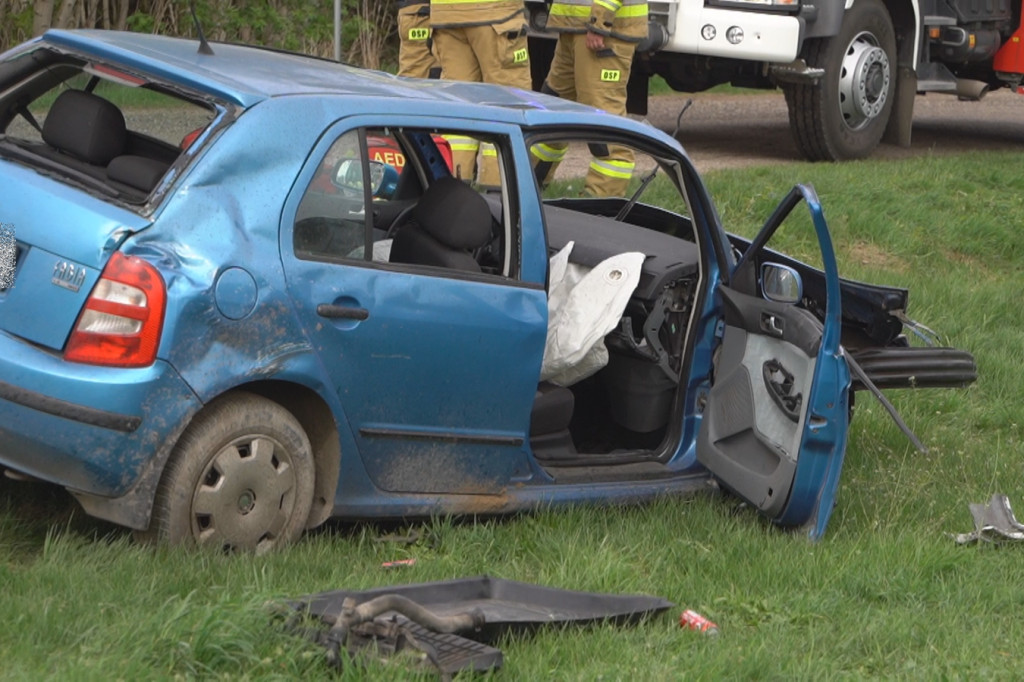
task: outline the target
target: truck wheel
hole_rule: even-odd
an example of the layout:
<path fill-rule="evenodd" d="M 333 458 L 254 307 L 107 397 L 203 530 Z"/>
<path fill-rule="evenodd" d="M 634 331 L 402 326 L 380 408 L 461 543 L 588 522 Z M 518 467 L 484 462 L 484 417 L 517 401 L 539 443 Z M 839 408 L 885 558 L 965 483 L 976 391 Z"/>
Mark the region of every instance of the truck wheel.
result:
<path fill-rule="evenodd" d="M 287 410 L 270 400 L 249 393 L 233 393 L 214 401 L 195 417 L 176 445 L 158 487 L 150 529 L 135 536 L 142 541 L 211 547 L 224 552 L 243 551 L 261 553 L 290 543 L 300 536 L 310 511 L 314 486 L 314 467 L 311 445 L 300 424 Z"/>
<path fill-rule="evenodd" d="M 876 148 L 885 130 L 893 104 L 897 73 L 895 38 L 891 17 L 880 0 L 856 0 L 846 13 L 839 34 L 835 37 L 808 41 L 802 55 L 810 67 L 824 68 L 825 74 L 816 84 L 784 84 L 792 134 L 799 150 L 810 161 L 865 158 Z"/>

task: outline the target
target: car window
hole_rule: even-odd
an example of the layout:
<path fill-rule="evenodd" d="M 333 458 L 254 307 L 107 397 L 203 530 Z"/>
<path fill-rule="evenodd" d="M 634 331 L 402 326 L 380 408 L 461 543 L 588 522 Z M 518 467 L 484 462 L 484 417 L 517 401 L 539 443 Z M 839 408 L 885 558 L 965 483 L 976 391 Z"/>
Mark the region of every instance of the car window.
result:
<path fill-rule="evenodd" d="M 40 69 L 25 73 L 0 95 L 0 155 L 60 177 L 93 193 L 130 204 L 143 204 L 178 158 L 220 113 L 216 107 L 138 75 L 66 55 L 51 54 L 39 58 Z"/>
<path fill-rule="evenodd" d="M 575 210 L 588 213 L 600 212 L 613 218 L 622 212 L 619 220 L 678 236 L 692 238 L 689 223 L 690 211 L 687 198 L 679 182 L 680 178 L 670 159 L 657 156 L 618 140 L 594 139 L 565 141 L 549 135 L 531 140 L 530 149 L 534 172 L 545 204 L 574 206 Z M 646 209 L 657 209 L 665 220 L 654 221 Z"/>
<path fill-rule="evenodd" d="M 414 268 L 438 276 L 473 274 L 516 277 L 518 272 L 513 231 L 517 223 L 516 208 L 506 166 L 510 156 L 508 139 L 453 130 L 395 127 L 349 130 L 336 139 L 321 159 L 296 211 L 292 243 L 298 258 L 368 265 L 372 263 Z M 464 152 L 471 145 L 476 158 Z"/>
<path fill-rule="evenodd" d="M 210 110 L 185 100 L 152 89 L 141 89 L 135 85 L 126 85 L 116 81 L 99 79 L 89 90 L 93 75 L 88 73 L 80 73 L 60 83 L 32 102 L 27 108 L 38 124 L 43 127 L 49 110 L 58 97 L 66 90 L 87 91 L 116 105 L 124 117 L 127 129 L 160 141 L 173 148 L 181 148 L 188 139 L 190 133 L 200 131 L 210 123 L 213 114 Z M 17 116 L 5 132 L 9 135 L 42 143 L 41 131 L 35 128 L 28 117 Z"/>

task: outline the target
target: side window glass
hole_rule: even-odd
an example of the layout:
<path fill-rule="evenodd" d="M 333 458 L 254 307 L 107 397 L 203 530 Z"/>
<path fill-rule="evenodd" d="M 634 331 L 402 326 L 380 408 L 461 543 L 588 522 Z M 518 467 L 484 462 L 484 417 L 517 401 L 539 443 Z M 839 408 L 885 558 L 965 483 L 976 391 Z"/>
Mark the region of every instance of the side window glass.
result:
<path fill-rule="evenodd" d="M 518 278 L 518 207 L 511 163 L 510 142 L 506 136 L 471 133 L 455 129 L 405 129 L 395 134 L 401 140 L 407 158 L 401 173 L 397 198 L 404 196 L 402 192 L 412 168 L 417 169 L 423 181 L 414 208 L 390 223 L 386 233 L 394 238 L 388 258 L 390 263 L 437 268 L 462 273 Z"/>
<path fill-rule="evenodd" d="M 360 131 L 348 131 L 334 142 L 321 162 L 299 205 L 296 214 L 293 237 L 296 256 L 308 259 L 365 259 L 367 219 L 364 203 L 364 159 L 360 150 Z"/>
<path fill-rule="evenodd" d="M 514 186 L 508 179 L 514 175 L 506 166 L 511 156 L 509 139 L 499 136 L 470 136 L 459 131 L 424 128 L 375 127 L 344 133 L 329 149 L 300 201 L 294 224 L 294 249 L 299 258 L 334 261 L 368 261 L 435 270 L 431 275 L 481 274 L 514 278 L 518 276 L 517 237 L 518 217 Z M 366 200 L 372 202 L 368 212 L 363 206 Z"/>

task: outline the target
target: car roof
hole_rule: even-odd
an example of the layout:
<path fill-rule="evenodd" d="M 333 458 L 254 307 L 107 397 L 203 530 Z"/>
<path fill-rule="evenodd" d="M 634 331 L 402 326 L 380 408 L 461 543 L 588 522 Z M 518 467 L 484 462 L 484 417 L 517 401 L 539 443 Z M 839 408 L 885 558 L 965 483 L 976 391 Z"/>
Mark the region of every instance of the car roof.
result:
<path fill-rule="evenodd" d="M 535 106 L 536 94 L 479 84 L 409 79 L 306 55 L 251 46 L 212 42 L 213 55 L 199 54 L 197 40 L 129 32 L 93 30 L 50 30 L 41 38 L 44 42 L 104 58 L 147 73 L 158 75 L 171 82 L 192 87 L 247 107 L 267 98 L 290 95 L 323 93 L 378 97 L 492 104 L 503 106 Z"/>
<path fill-rule="evenodd" d="M 199 53 L 199 40 L 123 31 L 51 29 L 35 41 L 95 57 L 247 108 L 267 99 L 299 95 L 325 95 L 388 100 L 389 110 L 407 109 L 412 101 L 420 113 L 434 113 L 532 126 L 549 124 L 608 125 L 669 140 L 649 126 L 570 101 L 530 91 L 481 83 L 412 79 L 301 54 L 253 46 L 212 42 L 213 56 Z"/>

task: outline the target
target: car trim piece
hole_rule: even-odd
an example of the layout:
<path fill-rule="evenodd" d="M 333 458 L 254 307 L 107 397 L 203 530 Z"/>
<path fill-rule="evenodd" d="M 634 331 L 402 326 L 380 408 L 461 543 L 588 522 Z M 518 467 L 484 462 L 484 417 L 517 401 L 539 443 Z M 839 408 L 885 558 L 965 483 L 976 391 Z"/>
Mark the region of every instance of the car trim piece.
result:
<path fill-rule="evenodd" d="M 80 405 L 15 386 L 4 382 L 0 382 L 0 398 L 49 414 L 91 425 L 127 433 L 134 432 L 142 423 L 141 417 L 125 415 Z"/>
<path fill-rule="evenodd" d="M 507 446 L 519 447 L 524 443 L 524 438 L 515 436 L 493 436 L 477 434 L 468 435 L 450 432 L 437 432 L 418 430 L 410 430 L 375 428 L 361 428 L 359 432 L 361 436 L 369 438 L 380 437 L 407 440 L 418 440 L 439 441 L 447 443 L 458 443 Z"/>

